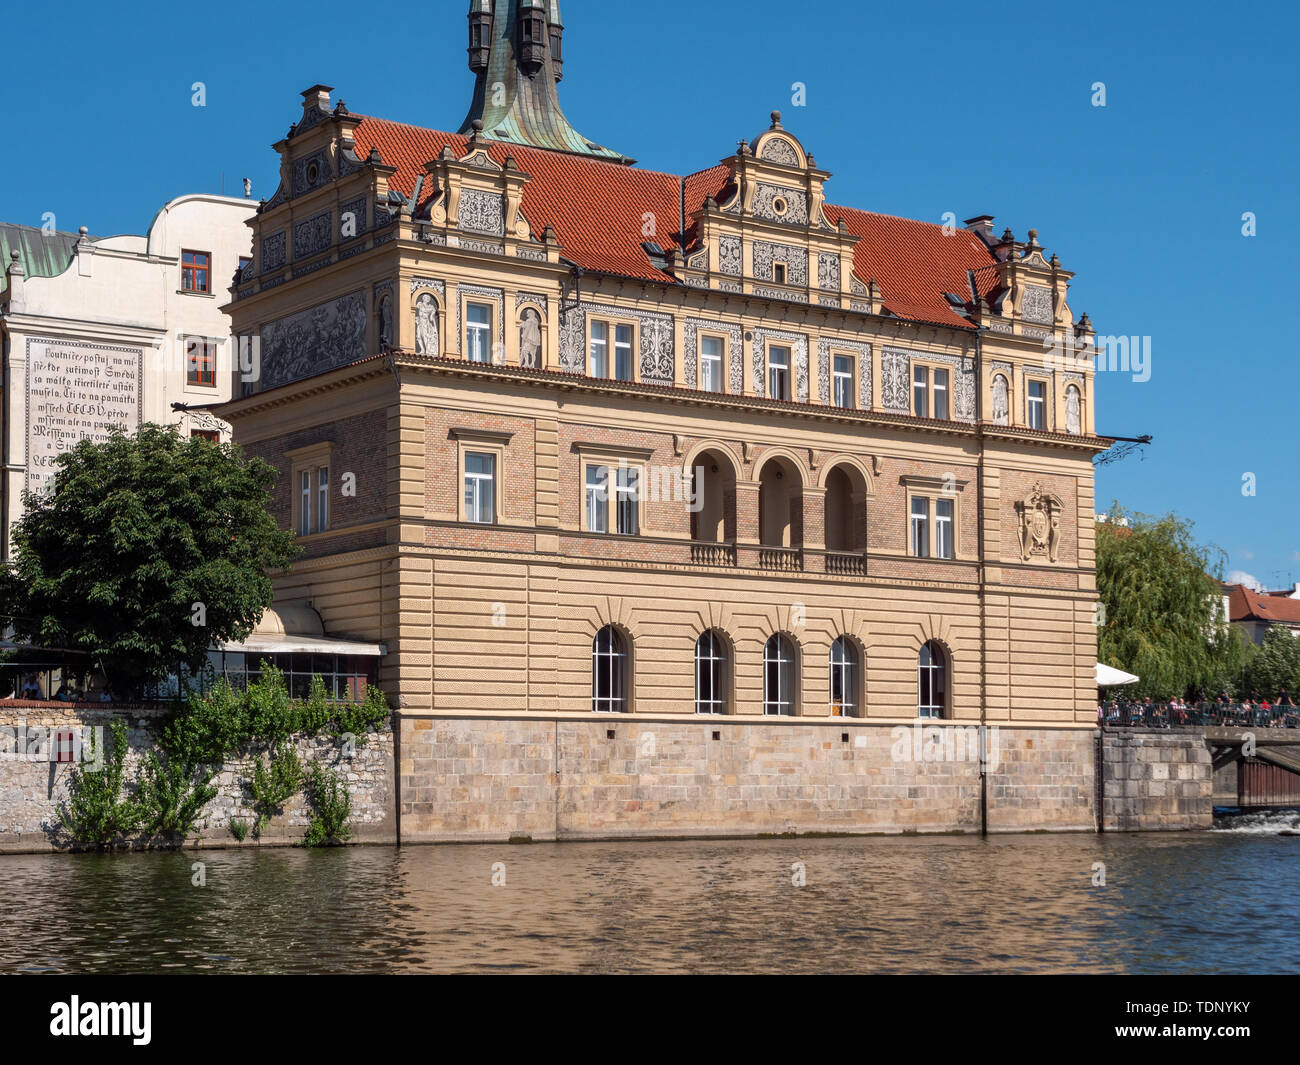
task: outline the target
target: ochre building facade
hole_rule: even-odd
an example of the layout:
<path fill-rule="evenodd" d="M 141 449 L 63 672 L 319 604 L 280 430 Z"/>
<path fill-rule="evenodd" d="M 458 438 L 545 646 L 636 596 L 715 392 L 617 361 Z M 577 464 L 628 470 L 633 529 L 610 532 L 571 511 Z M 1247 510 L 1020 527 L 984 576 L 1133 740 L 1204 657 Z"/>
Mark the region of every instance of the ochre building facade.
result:
<path fill-rule="evenodd" d="M 648 171 L 574 131 L 557 103 L 564 43 L 558 5 L 502 0 L 472 4 L 470 63 L 479 80 L 469 117 L 455 134 L 354 114 L 322 85 L 305 92 L 302 116 L 279 144 L 282 187 L 254 218 L 254 255 L 228 305 L 236 335 L 257 340 L 261 377 L 221 411 L 242 447 L 279 467 L 274 512 L 299 535 L 303 558 L 276 581 L 278 604 L 311 604 L 330 635 L 383 643 L 380 682 L 397 707 L 400 835 L 413 840 L 1095 827 L 1096 734 L 1093 456 L 1109 443 L 1095 434 L 1091 364 L 1050 359 L 1052 343 L 1088 346 L 1092 329 L 1068 308 L 1069 273 L 1030 236 L 995 235 L 989 216 L 948 228 L 828 204 L 826 173 L 775 112 L 767 129 L 716 165 L 685 177 Z"/>

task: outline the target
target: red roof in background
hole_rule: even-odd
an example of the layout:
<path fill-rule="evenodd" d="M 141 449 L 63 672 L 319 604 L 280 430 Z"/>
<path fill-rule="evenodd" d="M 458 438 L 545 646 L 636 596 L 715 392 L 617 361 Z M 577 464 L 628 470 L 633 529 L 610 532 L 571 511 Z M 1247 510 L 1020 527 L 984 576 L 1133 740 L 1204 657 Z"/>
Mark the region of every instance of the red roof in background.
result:
<path fill-rule="evenodd" d="M 1257 620 L 1300 625 L 1300 599 L 1293 599 L 1257 593 L 1239 584 L 1226 586 L 1229 590 L 1229 617 L 1231 621 Z"/>
<path fill-rule="evenodd" d="M 673 278 L 656 268 L 641 245 L 650 240 L 666 251 L 678 246 L 684 181 L 688 247 L 706 196 L 719 197 L 729 182 L 729 169 L 723 164 L 683 177 L 528 147 L 488 141 L 486 151 L 499 164 L 512 154 L 518 167 L 533 178 L 524 188 L 521 210 L 537 234 L 549 224 L 556 230 L 566 257 L 588 270 L 674 284 Z M 825 204 L 824 215 L 833 226 L 842 218 L 850 233 L 861 238 L 855 249 L 855 275 L 865 284 L 874 279 L 882 291 L 885 308 L 897 317 L 973 328 L 943 297 L 946 292 L 970 300 L 969 271 L 977 270 L 982 296 L 990 290 L 994 256 L 978 237 L 963 228 L 948 236 L 940 225 Z M 425 165 L 449 145 L 459 158 L 467 152 L 467 137 L 364 116 L 355 132 L 356 154 L 363 159 L 375 147 L 386 165 L 398 168 L 390 186 L 410 198 Z M 643 235 L 646 213 L 655 215 L 655 237 Z"/>

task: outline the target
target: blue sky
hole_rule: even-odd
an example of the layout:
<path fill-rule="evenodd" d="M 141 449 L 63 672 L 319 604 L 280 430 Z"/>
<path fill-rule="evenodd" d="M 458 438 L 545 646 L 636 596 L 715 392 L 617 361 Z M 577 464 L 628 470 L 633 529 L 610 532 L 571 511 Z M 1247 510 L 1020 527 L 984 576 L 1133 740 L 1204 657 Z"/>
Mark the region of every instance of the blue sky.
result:
<path fill-rule="evenodd" d="M 1294 46 L 1300 18 L 1289 3 L 1007 3 L 995 9 L 962 3 L 823 5 L 812 32 L 790 23 L 819 9 L 770 0 L 702 5 L 696 0 L 655 0 L 654 4 L 564 0 L 566 68 L 561 100 L 577 129 L 655 169 L 686 173 L 715 163 L 765 126 L 774 107 L 833 177 L 828 189 L 832 201 L 925 220 L 989 213 L 1023 239 L 1030 226 L 1076 275 L 1070 306 L 1089 313 L 1099 333 L 1151 337 L 1151 379 L 1106 372 L 1097 379 L 1098 430 L 1156 437 L 1148 453 L 1099 470 L 1098 507 L 1114 498 L 1137 511 L 1183 513 L 1241 569 L 1274 586 L 1300 576 L 1300 513 L 1296 473 L 1300 373 L 1291 328 L 1300 244 L 1294 189 L 1300 162 Z M 9 5 L 4 18 L 8 153 L 0 178 L 0 219 L 37 225 L 50 210 L 63 230 L 86 224 L 95 235 L 142 230 L 163 201 L 185 192 L 237 190 L 248 176 L 258 197 L 275 191 L 278 159 L 270 149 L 299 114 L 299 92 L 318 81 L 331 85 L 352 110 L 444 129 L 458 127 L 470 99 L 464 0 L 370 7 L 320 0 L 310 11 L 295 6 L 134 4 Z M 807 85 L 806 107 L 791 106 L 794 82 Z M 1242 236 L 1243 213 L 1256 214 L 1257 236 Z M 206 86 L 206 107 L 191 106 L 192 84 Z M 1106 83 L 1106 107 L 1092 106 L 1096 81 Z M 1255 495 L 1242 494 L 1246 474 L 1255 475 Z"/>

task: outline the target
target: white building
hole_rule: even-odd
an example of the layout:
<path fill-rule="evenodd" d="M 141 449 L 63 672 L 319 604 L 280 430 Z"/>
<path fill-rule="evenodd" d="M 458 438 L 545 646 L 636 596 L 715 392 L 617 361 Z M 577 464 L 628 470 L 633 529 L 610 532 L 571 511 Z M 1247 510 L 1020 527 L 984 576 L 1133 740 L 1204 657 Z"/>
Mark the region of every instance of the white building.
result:
<path fill-rule="evenodd" d="M 114 426 L 135 430 L 141 423 L 178 424 L 186 434 L 228 438 L 228 426 L 202 411 L 174 412 L 174 402 L 195 407 L 229 401 L 238 354 L 231 351 L 229 318 L 222 312 L 235 274 L 251 255 L 251 231 L 246 223 L 258 209 L 255 201 L 212 195 L 187 195 L 167 203 L 153 219 L 146 234 L 95 238 L 11 225 L 0 225 L 4 273 L 0 297 L 0 342 L 3 346 L 2 442 L 4 474 L 0 490 L 2 557 L 10 556 L 12 525 L 22 516 L 22 490 L 39 490 L 53 473 L 55 457 L 85 438 L 103 440 Z"/>

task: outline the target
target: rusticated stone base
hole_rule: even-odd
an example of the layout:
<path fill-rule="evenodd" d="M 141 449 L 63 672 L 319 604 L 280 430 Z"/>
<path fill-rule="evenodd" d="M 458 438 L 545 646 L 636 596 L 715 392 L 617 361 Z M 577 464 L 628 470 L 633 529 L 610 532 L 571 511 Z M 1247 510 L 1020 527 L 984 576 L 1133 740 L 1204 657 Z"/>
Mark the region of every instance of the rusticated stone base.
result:
<path fill-rule="evenodd" d="M 402 718 L 399 729 L 400 833 L 403 842 L 570 839 L 828 833 L 980 832 L 981 785 L 978 729 L 950 726 L 894 726 L 848 721 L 782 723 L 727 720 L 542 720 L 526 718 Z M 988 736 L 987 821 L 989 831 L 1095 831 L 1095 732 L 1090 729 L 991 729 Z"/>

